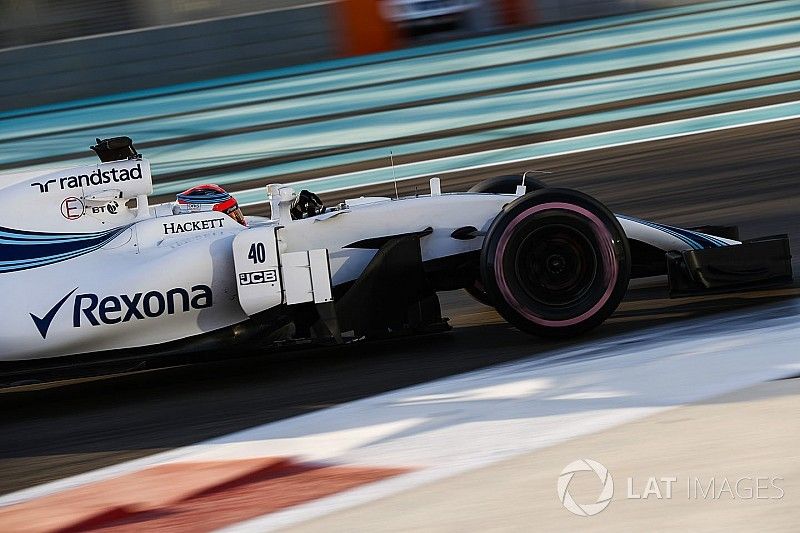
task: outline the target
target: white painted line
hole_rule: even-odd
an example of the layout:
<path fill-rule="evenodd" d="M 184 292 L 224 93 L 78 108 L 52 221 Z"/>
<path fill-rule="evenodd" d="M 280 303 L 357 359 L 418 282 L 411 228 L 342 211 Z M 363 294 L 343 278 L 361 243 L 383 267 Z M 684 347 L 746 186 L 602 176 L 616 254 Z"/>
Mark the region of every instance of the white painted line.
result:
<path fill-rule="evenodd" d="M 754 113 L 800 105 L 800 101 L 792 101 L 773 105 L 650 124 L 549 141 L 488 150 L 396 165 L 394 171 L 399 171 L 417 166 L 459 159 L 468 156 L 485 156 L 516 150 L 535 147 L 541 149 L 548 146 L 577 141 L 599 139 L 634 132 L 651 130 L 658 127 L 673 126 L 704 120 L 731 117 L 745 113 Z M 800 114 L 791 114 L 786 116 L 776 117 L 700 129 L 693 131 L 647 137 L 628 141 L 602 143 L 595 146 L 559 151 L 529 157 L 506 159 L 500 159 L 487 163 L 457 167 L 442 171 L 436 171 L 435 174 L 440 175 L 488 168 L 504 165 L 545 159 L 639 144 L 755 126 L 799 119 Z M 294 182 L 287 185 L 311 189 L 315 184 L 323 185 L 327 181 L 355 176 L 379 169 L 370 169 L 366 171 L 358 171 Z M 391 178 L 356 186 L 325 188 L 321 192 L 334 192 L 378 184 L 391 183 Z M 429 177 L 432 173 L 428 172 L 397 178 L 397 182 Z M 234 192 L 236 196 L 265 190 L 263 186 Z M 267 199 L 254 202 L 241 203 L 243 207 L 265 204 Z"/>

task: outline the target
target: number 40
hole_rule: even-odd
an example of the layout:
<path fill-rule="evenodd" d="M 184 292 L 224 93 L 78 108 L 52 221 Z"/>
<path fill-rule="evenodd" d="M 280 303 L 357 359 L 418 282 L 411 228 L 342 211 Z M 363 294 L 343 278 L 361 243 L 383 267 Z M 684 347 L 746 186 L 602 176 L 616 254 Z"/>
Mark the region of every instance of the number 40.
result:
<path fill-rule="evenodd" d="M 254 264 L 264 263 L 266 260 L 266 254 L 265 247 L 263 243 L 254 243 L 251 244 L 247 258 L 252 260 Z"/>

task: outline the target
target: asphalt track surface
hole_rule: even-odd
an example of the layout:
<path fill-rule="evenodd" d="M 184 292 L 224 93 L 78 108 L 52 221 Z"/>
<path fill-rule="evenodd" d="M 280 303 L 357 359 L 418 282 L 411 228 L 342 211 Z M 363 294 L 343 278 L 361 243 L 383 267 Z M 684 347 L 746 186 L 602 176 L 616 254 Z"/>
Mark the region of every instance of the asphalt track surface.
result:
<path fill-rule="evenodd" d="M 537 354 L 566 344 L 534 340 L 503 323 L 491 309 L 476 304 L 461 292 L 442 296 L 445 314 L 453 319 L 454 331 L 444 335 L 262 357 L 257 354 L 229 353 L 227 361 L 43 386 L 20 387 L 0 393 L 0 494 L 261 424 L 290 417 L 394 389 Z M 743 237 L 789 232 L 794 250 L 800 249 L 800 211 L 796 199 L 800 161 L 800 120 L 776 123 L 536 161 L 535 167 L 554 172 L 545 178 L 552 185 L 578 188 L 598 197 L 616 211 L 678 224 L 740 223 Z M 634 289 L 616 314 L 587 338 L 605 338 L 652 325 L 679 324 L 694 317 L 766 304 L 800 293 L 797 288 L 704 298 L 667 300 L 663 288 Z M 491 173 L 448 176 L 444 190 L 462 190 L 478 180 L 503 170 L 494 168 Z M 394 188 L 386 185 L 358 193 L 391 194 Z M 402 192 L 425 184 L 403 183 Z M 523 164 L 508 171 L 527 170 Z"/>

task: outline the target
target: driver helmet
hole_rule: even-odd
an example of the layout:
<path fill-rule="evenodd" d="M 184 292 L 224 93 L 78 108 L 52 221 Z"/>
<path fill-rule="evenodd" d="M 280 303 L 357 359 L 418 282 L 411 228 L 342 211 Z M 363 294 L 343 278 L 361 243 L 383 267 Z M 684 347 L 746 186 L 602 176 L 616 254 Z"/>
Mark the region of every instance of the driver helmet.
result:
<path fill-rule="evenodd" d="M 242 225 L 247 226 L 245 219 L 236 199 L 228 193 L 221 187 L 215 184 L 203 184 L 191 188 L 177 195 L 177 200 L 178 206 L 181 212 L 191 212 L 214 211 L 225 213 Z"/>

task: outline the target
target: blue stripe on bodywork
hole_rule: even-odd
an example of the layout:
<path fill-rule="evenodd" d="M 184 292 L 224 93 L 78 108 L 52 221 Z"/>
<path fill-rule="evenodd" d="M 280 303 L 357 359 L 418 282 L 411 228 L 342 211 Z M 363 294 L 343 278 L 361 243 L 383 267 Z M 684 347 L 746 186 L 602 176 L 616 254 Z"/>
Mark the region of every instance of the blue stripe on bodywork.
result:
<path fill-rule="evenodd" d="M 617 217 L 623 219 L 642 224 L 647 226 L 664 232 L 682 241 L 694 249 L 701 249 L 728 246 L 729 244 L 718 238 L 690 230 L 672 226 L 657 223 L 630 216 L 617 214 Z"/>
<path fill-rule="evenodd" d="M 677 233 L 692 239 L 703 245 L 703 248 L 707 248 L 727 246 L 728 244 L 721 239 L 694 231 L 676 227 L 657 224 L 655 226 L 668 228 Z"/>
<path fill-rule="evenodd" d="M 81 234 L 68 234 L 32 232 L 0 227 L 0 273 L 24 270 L 52 264 L 74 258 L 96 250 L 113 240 L 131 226 L 125 226 L 101 232 Z"/>

